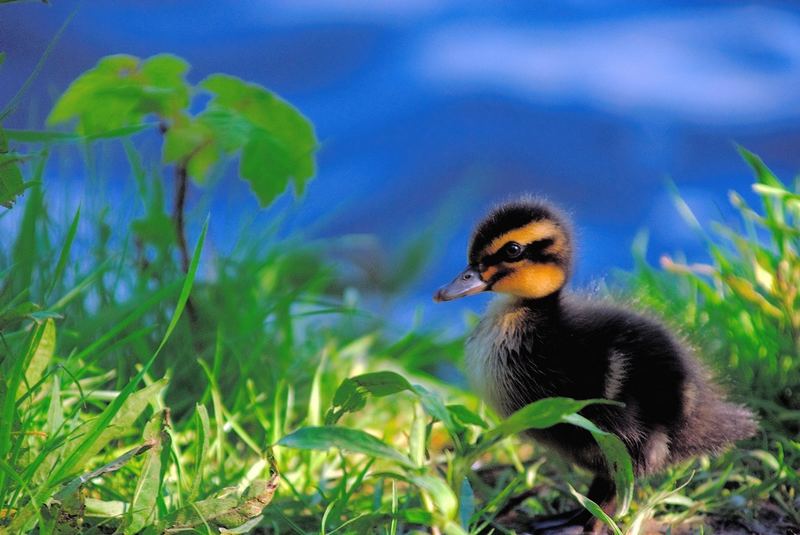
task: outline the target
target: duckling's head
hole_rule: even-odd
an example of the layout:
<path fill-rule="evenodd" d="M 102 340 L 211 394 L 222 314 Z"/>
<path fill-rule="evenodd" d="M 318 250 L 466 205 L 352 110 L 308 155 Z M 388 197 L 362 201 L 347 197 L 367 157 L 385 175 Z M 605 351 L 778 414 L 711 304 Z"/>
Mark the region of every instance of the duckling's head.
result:
<path fill-rule="evenodd" d="M 434 296 L 435 302 L 446 301 L 486 291 L 491 291 L 508 294 L 527 299 L 536 299 L 546 297 L 560 291 L 566 282 L 570 272 L 572 256 L 572 241 L 568 220 L 559 210 L 543 201 L 531 198 L 503 204 L 495 208 L 477 226 L 472 237 L 468 253 L 469 266 L 449 284 L 440 288 Z"/>

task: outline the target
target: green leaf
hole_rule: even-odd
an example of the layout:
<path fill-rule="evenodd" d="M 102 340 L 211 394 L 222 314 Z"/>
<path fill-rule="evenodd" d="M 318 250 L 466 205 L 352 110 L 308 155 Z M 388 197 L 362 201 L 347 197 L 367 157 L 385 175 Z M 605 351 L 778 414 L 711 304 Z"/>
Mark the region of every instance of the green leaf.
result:
<path fill-rule="evenodd" d="M 297 449 L 326 451 L 331 448 L 336 448 L 396 462 L 406 467 L 413 467 L 411 460 L 387 444 L 367 433 L 360 430 L 329 426 L 322 427 L 304 427 L 284 437 L 279 441 L 278 445 Z"/>
<path fill-rule="evenodd" d="M 427 425 L 428 417 L 423 408 L 421 402 L 416 402 L 413 406 L 413 417 L 408 441 L 410 450 L 409 454 L 415 466 L 422 467 L 426 464 L 426 452 L 428 441 L 429 430 Z"/>
<path fill-rule="evenodd" d="M 19 389 L 23 386 L 27 363 L 31 361 L 38 348 L 46 329 L 46 325 L 39 325 L 30 335 L 30 341 L 23 358 L 18 358 L 5 361 L 0 369 L 0 392 L 3 396 L 0 405 L 0 459 L 5 459 L 7 454 L 11 451 L 13 444 L 12 431 L 18 417 L 17 402 Z"/>
<path fill-rule="evenodd" d="M 126 464 L 134 457 L 147 451 L 153 447 L 149 444 L 144 444 L 130 450 L 108 463 L 90 472 L 74 478 L 53 495 L 47 506 L 42 507 L 42 516 L 49 525 L 44 528 L 57 527 L 56 533 L 78 533 L 82 531 L 82 520 L 84 509 L 84 495 L 81 488 L 88 483 L 108 473 L 118 470 Z M 24 519 L 27 515 L 17 515 L 12 523 L 12 529 L 24 525 L 19 519 Z"/>
<path fill-rule="evenodd" d="M 292 171 L 291 157 L 282 145 L 268 133 L 262 130 L 256 130 L 242 150 L 239 171 L 241 177 L 248 181 L 261 206 L 266 207 L 287 188 Z"/>
<path fill-rule="evenodd" d="M 448 411 L 441 399 L 437 394 L 429 391 L 419 385 L 415 385 L 414 388 L 419 397 L 425 411 L 434 418 L 442 423 L 451 436 L 455 436 L 460 430 L 456 423 L 453 420 L 450 411 Z"/>
<path fill-rule="evenodd" d="M 263 519 L 263 515 L 259 515 L 245 522 L 239 526 L 232 528 L 219 527 L 220 534 L 226 535 L 245 535 L 250 533 L 260 524 Z"/>
<path fill-rule="evenodd" d="M 454 404 L 450 405 L 447 405 L 447 410 L 459 421 L 464 424 L 478 426 L 487 429 L 488 425 L 485 420 L 462 404 Z"/>
<path fill-rule="evenodd" d="M 616 485 L 617 499 L 617 509 L 620 516 L 626 514 L 633 498 L 634 484 L 634 476 L 632 460 L 625 444 L 615 435 L 599 429 L 595 424 L 579 414 L 572 414 L 564 417 L 564 421 L 590 431 L 605 456 L 610 473 Z"/>
<path fill-rule="evenodd" d="M 95 67 L 85 72 L 72 83 L 56 103 L 48 118 L 48 124 L 58 124 L 77 119 L 77 132 L 81 135 L 103 135 L 107 132 L 140 124 L 144 116 L 153 113 L 164 119 L 175 118 L 189 103 L 189 88 L 184 78 L 189 66 L 184 60 L 171 55 L 161 54 L 144 60 L 128 55 L 115 55 L 102 58 Z"/>
<path fill-rule="evenodd" d="M 103 425 L 114 408 L 113 402 L 99 415 L 85 424 L 76 431 L 77 440 L 69 441 L 50 453 L 39 466 L 32 478 L 33 483 L 42 484 L 37 500 L 42 502 L 51 496 L 51 490 L 54 485 L 60 484 L 64 477 L 73 475 L 76 469 L 83 470 L 109 442 L 128 434 L 132 425 L 152 400 L 168 384 L 165 377 L 130 395 L 111 417 L 109 425 Z M 85 482 L 104 473 L 115 470 L 132 457 L 149 449 L 152 445 L 147 444 L 87 474 L 75 478 L 54 496 L 67 496 L 74 492 Z M 28 505 L 16 515 L 11 525 L 14 530 L 23 531 L 29 529 L 27 524 L 36 512 Z"/>
<path fill-rule="evenodd" d="M 180 162 L 190 157 L 193 152 L 202 145 L 211 141 L 212 133 L 206 126 L 199 122 L 190 120 L 182 124 L 171 125 L 164 135 L 163 156 L 163 162 L 168 163 Z"/>
<path fill-rule="evenodd" d="M 127 463 L 134 457 L 143 453 L 151 449 L 153 445 L 149 443 L 145 443 L 130 450 L 106 464 L 98 468 L 73 479 L 60 490 L 54 494 L 54 498 L 60 499 L 66 496 L 85 483 L 105 474 L 118 470 Z"/>
<path fill-rule="evenodd" d="M 347 406 L 352 402 L 353 398 L 359 399 L 363 394 L 368 393 L 377 397 L 382 397 L 394 394 L 405 390 L 409 391 L 413 391 L 411 384 L 402 376 L 394 372 L 388 371 L 380 371 L 364 374 L 346 379 L 342 383 L 335 393 L 333 401 L 334 405 L 343 406 Z"/>
<path fill-rule="evenodd" d="M 443 479 L 425 474 L 418 475 L 410 474 L 407 479 L 418 487 L 428 492 L 436 506 L 449 521 L 457 517 L 458 511 L 458 500 L 452 490 Z"/>
<path fill-rule="evenodd" d="M 785 199 L 800 200 L 800 194 L 792 193 L 784 188 L 766 185 L 760 183 L 752 184 L 752 190 L 757 193 L 764 196 L 774 197 L 781 200 Z"/>
<path fill-rule="evenodd" d="M 553 397 L 540 400 L 530 404 L 515 412 L 499 424 L 482 435 L 480 441 L 489 443 L 529 429 L 542 429 L 550 427 L 562 422 L 564 417 L 577 412 L 591 404 L 614 404 L 606 400 L 597 399 L 593 400 L 578 400 L 562 397 Z"/>
<path fill-rule="evenodd" d="M 210 171 L 219 160 L 222 154 L 217 138 L 219 134 L 202 121 L 198 120 L 189 120 L 174 124 L 165 132 L 165 141 L 163 149 L 163 162 L 168 163 L 174 162 L 186 165 L 189 176 L 196 182 L 201 184 L 207 180 Z"/>
<path fill-rule="evenodd" d="M 124 516 L 128 507 L 128 503 L 117 500 L 100 500 L 87 497 L 85 500 L 85 508 L 87 515 L 95 518 L 112 519 L 118 520 Z"/>
<path fill-rule="evenodd" d="M 224 152 L 231 153 L 242 148 L 249 138 L 254 127 L 252 123 L 235 110 L 214 105 L 209 105 L 204 111 L 197 116 L 197 121 L 205 126 L 212 134 L 215 140 Z"/>
<path fill-rule="evenodd" d="M 315 173 L 314 154 L 318 145 L 312 124 L 295 108 L 271 92 L 258 85 L 247 83 L 235 77 L 216 73 L 199 84 L 214 95 L 209 107 L 213 110 L 233 110 L 251 124 L 252 129 L 243 148 L 240 164 L 240 175 L 249 182 L 261 205 L 265 206 L 286 189 L 288 183 L 292 180 L 296 193 L 302 194 L 306 183 Z M 238 141 L 228 144 L 235 147 Z"/>
<path fill-rule="evenodd" d="M 579 493 L 570 485 L 568 485 L 571 493 L 579 502 L 586 509 L 594 516 L 599 519 L 609 527 L 613 531 L 614 535 L 622 535 L 622 532 L 616 524 L 602 509 L 599 505 L 587 497 Z"/>
<path fill-rule="evenodd" d="M 49 479 L 58 483 L 62 478 L 86 467 L 108 443 L 129 433 L 131 427 L 148 405 L 152 399 L 160 393 L 167 385 L 167 379 L 163 378 L 128 396 L 121 407 L 117 408 L 109 420 L 109 412 L 115 409 L 113 403 L 106 407 L 104 411 L 78 429 L 76 435 L 79 439 L 68 442 L 61 448 L 51 453 L 48 457 L 40 466 L 33 478 L 33 482 L 43 482 Z M 54 477 L 52 472 L 53 466 L 57 466 L 61 473 Z"/>
<path fill-rule="evenodd" d="M 202 184 L 206 183 L 208 179 L 221 157 L 220 151 L 216 143 L 209 143 L 200 146 L 191 156 L 187 164 L 187 171 L 189 176 L 195 183 Z"/>
<path fill-rule="evenodd" d="M 145 217 L 137 219 L 131 222 L 131 228 L 136 236 L 145 243 L 154 245 L 161 248 L 164 248 L 176 243 L 176 233 L 173 220 L 164 212 L 151 212 Z"/>
<path fill-rule="evenodd" d="M 10 209 L 17 197 L 23 193 L 25 186 L 22 175 L 17 164 L 21 159 L 15 156 L 8 151 L 8 145 L 5 133 L 0 127 L 0 205 Z"/>
<path fill-rule="evenodd" d="M 270 474 L 269 479 L 257 479 L 248 486 L 244 493 L 238 496 L 237 487 L 232 487 L 224 489 L 215 496 L 183 507 L 171 513 L 158 524 L 159 533 L 166 531 L 181 531 L 198 526 L 206 526 L 210 524 L 221 527 L 220 532 L 237 533 L 243 532 L 244 527 L 254 525 L 254 519 L 259 518 L 263 510 L 271 501 L 279 483 L 279 475 L 273 459 L 269 457 L 270 465 Z"/>
<path fill-rule="evenodd" d="M 170 54 L 159 54 L 149 58 L 142 63 L 141 74 L 145 80 L 144 93 L 145 99 L 141 106 L 144 113 L 153 112 L 166 117 L 172 117 L 189 106 L 189 87 L 185 81 L 185 77 L 189 69 L 189 64 L 181 58 Z"/>
<path fill-rule="evenodd" d="M 455 519 L 458 513 L 459 506 L 457 497 L 453 491 L 443 479 L 429 474 L 417 474 L 410 472 L 401 474 L 392 472 L 382 472 L 374 475 L 377 477 L 385 477 L 407 482 L 414 485 L 429 495 L 436 507 L 447 520 Z M 429 524 L 433 522 L 434 518 L 429 518 L 422 522 Z"/>
<path fill-rule="evenodd" d="M 56 103 L 47 120 L 48 124 L 54 125 L 78 118 L 78 133 L 89 134 L 126 126 L 134 122 L 136 103 L 136 93 L 124 97 L 118 92 L 122 88 L 137 88 L 137 83 L 130 81 L 130 75 L 136 71 L 140 62 L 138 58 L 128 55 L 113 55 L 102 58 L 95 67 L 87 71 L 72 82 Z"/>
<path fill-rule="evenodd" d="M 30 245 L 37 242 L 37 228 L 40 223 L 47 215 L 47 209 L 44 202 L 44 194 L 41 187 L 35 187 L 31 192 L 25 205 L 21 222 L 17 226 L 17 236 L 13 248 L 14 275 L 11 279 L 12 287 L 15 291 L 29 291 L 33 282 L 33 275 L 37 266 L 36 248 Z M 34 178 L 40 179 L 44 171 L 44 158 L 42 158 L 36 168 Z"/>
<path fill-rule="evenodd" d="M 124 533 L 129 534 L 138 533 L 148 525 L 152 523 L 158 497 L 160 496 L 163 477 L 169 461 L 169 447 L 170 437 L 167 431 L 167 420 L 166 411 L 162 410 L 155 414 L 146 425 L 143 438 L 151 447 L 147 452 L 124 525 Z"/>
<path fill-rule="evenodd" d="M 51 318 L 45 321 L 42 334 L 35 349 L 30 355 L 30 360 L 26 363 L 25 374 L 25 382 L 19 385 L 17 392 L 17 399 L 21 398 L 30 388 L 37 384 L 41 378 L 43 373 L 51 361 L 55 352 L 56 330 L 54 321 Z"/>
<path fill-rule="evenodd" d="M 102 412 L 116 410 L 108 425 L 103 425 L 101 432 L 92 443 L 78 442 L 74 448 L 67 449 L 72 454 L 77 455 L 75 466 L 85 467 L 109 442 L 129 433 L 131 428 L 153 399 L 157 397 L 168 386 L 168 378 L 162 378 L 131 394 L 118 409 L 110 405 Z M 87 423 L 90 429 L 102 424 L 105 420 L 102 413 L 98 417 Z M 84 431 L 87 435 L 91 436 L 90 431 Z"/>
<path fill-rule="evenodd" d="M 341 415 L 347 412 L 354 412 L 363 408 L 369 396 L 381 397 L 391 395 L 405 390 L 414 392 L 413 388 L 409 382 L 399 374 L 389 371 L 379 371 L 345 379 L 340 385 L 333 397 L 333 406 L 326 416 L 326 424 L 330 425 L 338 420 Z"/>
<path fill-rule="evenodd" d="M 126 431 L 130 424 L 124 426 L 122 421 L 130 418 L 137 408 L 142 409 L 151 401 L 150 397 L 155 397 L 165 385 L 164 380 L 158 381 L 137 392 L 135 390 L 157 358 L 170 338 L 186 306 L 196 275 L 205 238 L 207 234 L 209 221 L 206 219 L 192 257 L 191 262 L 169 324 L 157 348 L 132 379 L 125 386 L 103 412 L 79 429 L 80 435 L 74 446 L 68 446 L 66 453 L 60 449 L 54 452 L 55 456 L 40 464 L 35 476 L 40 482 L 46 478 L 47 483 L 36 495 L 36 499 L 19 511 L 12 522 L 12 529 L 19 531 L 26 531 L 26 527 L 35 513 L 31 503 L 40 503 L 49 497 L 53 485 L 61 481 L 78 467 L 84 466 L 112 438 L 118 433 Z M 13 417 L 13 401 L 10 411 L 12 416 L 0 418 L 0 459 L 5 455 Z M 144 393 L 145 400 L 140 399 Z"/>

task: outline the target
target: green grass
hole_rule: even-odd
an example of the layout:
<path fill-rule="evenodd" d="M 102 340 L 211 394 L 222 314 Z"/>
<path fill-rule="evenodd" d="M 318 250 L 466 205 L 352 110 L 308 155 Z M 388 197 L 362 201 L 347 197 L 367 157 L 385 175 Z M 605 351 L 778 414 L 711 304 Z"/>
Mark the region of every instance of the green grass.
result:
<path fill-rule="evenodd" d="M 757 181 L 752 188 L 762 199 L 761 211 L 751 208 L 737 192 L 730 192 L 730 201 L 741 217 L 740 230 L 721 224 L 714 224 L 710 231 L 701 228 L 686 205 L 677 197 L 679 208 L 707 245 L 711 263 L 687 263 L 664 256 L 661 263 L 666 273 L 654 271 L 640 262 L 633 281 L 636 295 L 642 304 L 681 324 L 688 334 L 703 333 L 697 340 L 717 365 L 732 381 L 739 392 L 755 398 L 767 416 L 766 424 L 776 424 L 796 433 L 800 406 L 800 367 L 797 360 L 800 347 L 800 313 L 797 296 L 800 285 L 800 198 L 796 188 L 788 188 L 756 156 L 741 148 L 742 157 L 753 167 Z"/>
<path fill-rule="evenodd" d="M 225 258 L 201 255 L 205 226 L 186 277 L 181 272 L 177 258 L 157 245 L 137 246 L 135 237 L 110 235 L 101 215 L 78 210 L 64 231 L 51 220 L 41 188 L 34 188 L 26 201 L 17 236 L 0 257 L 3 273 L 3 413 L 0 441 L 3 462 L 0 474 L 0 528 L 10 531 L 137 531 L 187 527 L 200 531 L 258 524 L 279 531 L 394 529 L 404 533 L 411 526 L 434 525 L 454 534 L 485 523 L 511 493 L 478 507 L 473 498 L 471 463 L 494 453 L 525 471 L 506 437 L 526 427 L 552 425 L 580 409 L 586 402 L 551 400 L 491 429 L 472 395 L 444 385 L 427 370 L 431 364 L 458 360 L 462 343 L 415 331 L 387 336 L 386 325 L 355 302 L 343 302 L 335 268 L 320 259 L 321 244 L 278 239 L 276 232 L 254 239 L 268 247 L 243 243 Z M 183 313 L 190 294 L 198 315 L 191 321 Z M 88 261 L 76 261 L 92 239 L 97 241 Z M 94 224 L 88 237 L 77 232 L 87 218 Z M 594 430 L 602 442 L 613 445 L 616 438 Z M 342 446 L 348 454 L 330 453 L 331 445 Z M 522 487 L 519 473 L 512 488 Z"/>
<path fill-rule="evenodd" d="M 153 243 L 138 248 L 129 230 L 115 236 L 96 208 L 87 207 L 60 225 L 51 219 L 41 188 L 29 192 L 14 242 L 4 242 L 0 264 L 3 280 L 0 320 L 3 337 L 0 441 L 0 531 L 79 532 L 159 532 L 170 527 L 215 533 L 221 527 L 288 533 L 405 533 L 430 527 L 449 533 L 474 532 L 488 526 L 507 532 L 514 524 L 495 518 L 513 498 L 535 488 L 518 507 L 518 519 L 572 505 L 572 488 L 583 488 L 588 479 L 531 445 L 510 436 L 523 427 L 566 421 L 579 406 L 560 400 L 554 421 L 536 420 L 553 411 L 537 406 L 501 424 L 469 393 L 442 383 L 424 363 L 461 360 L 461 340 L 442 340 L 420 328 L 400 334 L 344 295 L 336 267 L 326 260 L 324 244 L 283 237 L 274 228 L 264 236 L 244 236 L 229 256 L 204 253 L 200 237 L 188 276 L 182 273 L 177 256 Z M 777 184 L 755 158 L 747 156 L 759 171 L 758 190 L 766 203 L 761 213 L 743 207 L 744 235 L 720 228 L 721 239 L 708 237 L 713 264 L 700 266 L 664 261 L 665 271 L 640 263 L 623 286 L 640 304 L 661 313 L 694 340 L 730 380 L 735 395 L 760 411 L 763 431 L 758 438 L 714 460 L 698 459 L 636 486 L 630 510 L 616 520 L 623 533 L 646 529 L 648 518 L 679 525 L 750 526 L 797 524 L 799 444 L 796 440 L 796 353 L 794 291 L 798 270 L 795 216 L 799 195 Z M 183 309 L 190 292 L 198 316 L 191 322 Z"/>

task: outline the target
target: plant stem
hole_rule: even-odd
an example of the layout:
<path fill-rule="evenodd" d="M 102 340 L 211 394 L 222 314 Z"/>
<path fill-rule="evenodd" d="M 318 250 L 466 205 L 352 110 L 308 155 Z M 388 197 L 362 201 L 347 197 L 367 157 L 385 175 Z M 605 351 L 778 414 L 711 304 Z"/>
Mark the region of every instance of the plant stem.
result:
<path fill-rule="evenodd" d="M 185 228 L 184 214 L 188 181 L 188 174 L 187 169 L 188 157 L 178 163 L 175 168 L 175 192 L 172 217 L 175 225 L 176 236 L 181 257 L 181 266 L 184 273 L 188 273 L 190 261 L 186 237 Z M 198 318 L 197 312 L 192 301 L 189 297 L 186 304 L 186 308 L 191 323 L 196 325 Z"/>
<path fill-rule="evenodd" d="M 175 168 L 175 192 L 172 217 L 175 225 L 175 229 L 181 257 L 181 264 L 183 272 L 187 274 L 190 260 L 185 232 L 184 214 L 188 182 L 187 163 L 185 160 L 178 163 Z"/>

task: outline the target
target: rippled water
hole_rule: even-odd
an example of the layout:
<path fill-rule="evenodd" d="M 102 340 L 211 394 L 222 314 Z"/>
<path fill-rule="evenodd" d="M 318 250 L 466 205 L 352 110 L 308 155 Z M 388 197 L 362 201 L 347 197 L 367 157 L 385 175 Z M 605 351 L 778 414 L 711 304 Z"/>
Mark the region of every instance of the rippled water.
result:
<path fill-rule="evenodd" d="M 144 56 L 171 51 L 190 60 L 194 81 L 213 71 L 228 72 L 267 85 L 300 107 L 315 122 L 322 143 L 318 175 L 293 220 L 300 227 L 314 222 L 317 236 L 374 232 L 389 251 L 432 224 L 438 233 L 429 269 L 404 302 L 411 308 L 428 300 L 429 291 L 461 267 L 470 226 L 494 202 L 525 191 L 547 196 L 572 211 L 580 230 L 579 282 L 584 285 L 607 274 L 610 268 L 630 266 L 630 241 L 639 228 L 651 228 L 651 254 L 679 250 L 700 256 L 701 246 L 670 204 L 666 178 L 673 180 L 702 220 L 728 218 L 726 191 L 749 191 L 750 175 L 732 147 L 735 141 L 757 152 L 786 180 L 800 168 L 800 8 L 789 2 L 742 5 L 730 2 L 614 2 L 507 3 L 404 0 L 351 0 L 332 2 L 319 0 L 154 2 L 141 1 L 85 2 L 24 103 L 34 108 L 13 118 L 6 126 L 40 125 L 54 94 L 104 54 L 125 52 Z M 0 73 L 0 102 L 6 102 L 30 71 L 50 38 L 76 3 L 54 0 L 53 5 L 24 4 L 0 7 L 0 48 L 9 54 Z M 219 190 L 213 209 L 216 226 L 212 238 L 223 249 L 241 212 L 255 209 L 245 184 L 231 176 Z M 52 166 L 48 180 L 69 184 L 73 196 L 80 196 L 81 173 Z"/>

